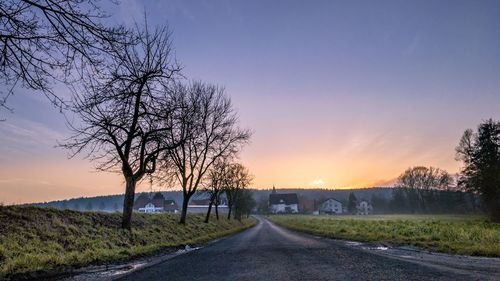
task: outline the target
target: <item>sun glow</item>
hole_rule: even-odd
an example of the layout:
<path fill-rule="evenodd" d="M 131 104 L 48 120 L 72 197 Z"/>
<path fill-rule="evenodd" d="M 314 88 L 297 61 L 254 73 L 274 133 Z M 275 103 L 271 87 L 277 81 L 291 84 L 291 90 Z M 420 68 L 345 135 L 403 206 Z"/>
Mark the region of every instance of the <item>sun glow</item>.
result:
<path fill-rule="evenodd" d="M 311 182 L 310 184 L 314 186 L 322 186 L 326 183 L 321 179 L 316 179 L 312 181 Z"/>

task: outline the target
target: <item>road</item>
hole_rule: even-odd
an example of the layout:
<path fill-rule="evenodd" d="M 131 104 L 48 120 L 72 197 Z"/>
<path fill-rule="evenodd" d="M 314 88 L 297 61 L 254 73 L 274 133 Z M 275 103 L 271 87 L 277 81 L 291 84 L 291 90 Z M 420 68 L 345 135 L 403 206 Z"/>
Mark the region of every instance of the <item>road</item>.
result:
<path fill-rule="evenodd" d="M 338 241 L 301 234 L 281 228 L 262 218 L 258 218 L 259 222 L 255 227 L 233 236 L 221 240 L 198 250 L 189 252 L 157 265 L 134 272 L 119 280 L 277 280 L 427 280 L 485 280 L 484 276 L 477 276 L 427 266 L 381 255 L 367 251 L 350 247 Z M 493 281 L 499 276 L 490 276 Z"/>

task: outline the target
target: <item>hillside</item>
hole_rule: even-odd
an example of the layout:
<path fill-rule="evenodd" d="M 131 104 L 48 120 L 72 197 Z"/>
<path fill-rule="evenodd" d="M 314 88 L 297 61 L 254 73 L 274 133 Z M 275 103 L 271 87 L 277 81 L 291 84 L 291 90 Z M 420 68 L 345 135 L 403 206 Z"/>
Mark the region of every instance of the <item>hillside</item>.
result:
<path fill-rule="evenodd" d="M 187 244 L 191 245 L 201 243 L 242 230 L 252 225 L 255 221 L 251 219 L 245 220 L 241 223 L 233 220 L 229 221 L 224 219 L 216 222 L 204 223 L 202 216 L 190 215 L 186 225 L 178 224 L 179 215 L 171 214 L 134 214 L 132 223 L 133 227 L 132 232 L 124 231 L 119 228 L 121 216 L 117 214 L 113 214 L 98 212 L 81 212 L 48 208 L 7 206 L 9 207 L 0 207 L 0 280 L 13 278 L 29 279 L 39 276 L 56 275 L 70 268 L 96 264 L 111 263 L 178 247 Z"/>

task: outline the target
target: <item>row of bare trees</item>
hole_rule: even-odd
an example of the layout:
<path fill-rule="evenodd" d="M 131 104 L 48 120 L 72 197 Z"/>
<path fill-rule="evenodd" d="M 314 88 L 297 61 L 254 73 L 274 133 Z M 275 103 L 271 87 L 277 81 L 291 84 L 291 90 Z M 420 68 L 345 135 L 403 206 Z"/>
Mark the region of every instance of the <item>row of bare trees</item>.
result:
<path fill-rule="evenodd" d="M 246 188 L 250 185 L 252 178 L 247 168 L 240 163 L 234 162 L 227 158 L 221 158 L 213 165 L 209 172 L 207 186 L 203 191 L 209 195 L 209 205 L 206 215 L 205 222 L 208 222 L 210 218 L 212 207 L 215 206 L 216 219 L 219 219 L 218 207 L 221 201 L 221 197 L 224 195 L 227 201 L 228 211 L 227 218 L 230 219 L 232 214 L 235 219 L 241 220 L 243 214 L 248 215 L 256 204 L 250 191 Z"/>
<path fill-rule="evenodd" d="M 185 224 L 188 201 L 208 180 L 208 173 L 217 160 L 234 158 L 251 136 L 250 131 L 239 128 L 237 115 L 229 98 L 221 87 L 198 81 L 187 82 L 173 53 L 169 30 L 164 25 L 151 29 L 145 20 L 144 26 L 137 24 L 135 29 L 128 29 L 120 25 L 108 26 L 104 24 L 107 15 L 98 5 L 97 0 L 6 0 L 0 2 L 0 77 L 7 85 L 0 97 L 0 107 L 7 108 L 7 100 L 18 85 L 46 95 L 52 103 L 66 110 L 65 115 L 74 134 L 60 145 L 70 151 L 72 156 L 83 154 L 97 163 L 97 170 L 118 172 L 123 175 L 125 186 L 122 227 L 130 230 L 136 185 L 146 176 L 150 176 L 160 183 L 180 185 L 183 190 L 184 200 L 180 222 Z M 53 90 L 56 83 L 62 83 L 70 88 L 71 96 L 68 100 L 65 95 Z"/>
<path fill-rule="evenodd" d="M 72 104 L 72 109 L 78 121 L 70 127 L 75 133 L 63 146 L 73 152 L 72 156 L 84 151 L 91 159 L 98 161 L 100 170 L 121 172 L 125 182 L 125 193 L 122 228 L 131 229 L 131 219 L 136 185 L 147 175 L 153 175 L 160 183 L 179 184 L 183 191 L 183 202 L 180 223 L 186 223 L 188 201 L 205 182 L 207 173 L 217 159 L 235 156 L 244 144 L 248 142 L 251 132 L 238 128 L 238 119 L 230 99 L 225 93 L 223 88 L 198 81 L 185 83 L 179 76 L 180 68 L 172 57 L 168 29 L 158 28 L 151 32 L 146 25 L 145 30 L 139 30 L 136 35 L 138 44 L 128 44 L 119 48 L 113 48 L 107 67 L 99 73 L 86 76 Z"/>

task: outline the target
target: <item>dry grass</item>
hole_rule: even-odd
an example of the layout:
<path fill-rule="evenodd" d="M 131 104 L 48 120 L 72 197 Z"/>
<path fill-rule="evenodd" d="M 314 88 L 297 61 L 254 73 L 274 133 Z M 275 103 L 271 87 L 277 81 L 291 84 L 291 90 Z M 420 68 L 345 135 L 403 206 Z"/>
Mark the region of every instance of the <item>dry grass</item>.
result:
<path fill-rule="evenodd" d="M 331 238 L 369 242 L 377 242 L 400 245 L 413 245 L 434 251 L 466 255 L 500 257 L 500 224 L 491 223 L 485 218 L 476 216 L 424 215 L 389 215 L 385 216 L 272 216 L 271 220 L 281 226 L 299 231 Z"/>
<path fill-rule="evenodd" d="M 249 227 L 256 222 L 252 219 L 247 219 L 242 222 L 222 220 L 205 224 L 201 215 L 189 215 L 187 225 L 178 224 L 179 216 L 174 214 L 134 214 L 132 232 L 119 229 L 121 214 L 113 214 L 93 212 L 85 213 L 74 211 L 32 207 L 0 207 L 0 280 L 20 277 L 27 278 L 41 274 L 59 272 L 63 271 L 68 267 L 77 267 L 96 264 L 102 264 L 125 260 L 140 256 L 153 254 L 171 247 L 176 247 L 188 244 L 193 245 L 201 243 L 242 230 Z"/>

